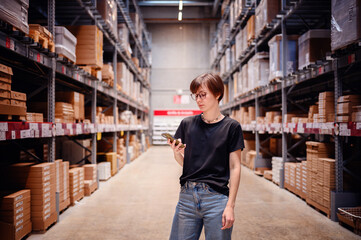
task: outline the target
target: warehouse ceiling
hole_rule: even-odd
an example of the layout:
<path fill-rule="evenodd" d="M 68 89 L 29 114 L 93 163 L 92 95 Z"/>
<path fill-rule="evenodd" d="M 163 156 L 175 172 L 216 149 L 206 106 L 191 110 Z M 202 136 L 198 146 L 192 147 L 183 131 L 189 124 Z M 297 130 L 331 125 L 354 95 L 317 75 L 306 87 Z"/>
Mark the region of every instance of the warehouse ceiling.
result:
<path fill-rule="evenodd" d="M 218 21 L 220 16 L 220 8 L 221 0 L 199 0 L 189 1 L 167 0 L 140 0 L 142 1 L 137 1 L 137 3 L 141 9 L 144 19 L 145 23 L 161 23 L 176 22 L 185 23 Z M 181 11 L 182 17 L 180 21 L 178 18 Z M 179 6 L 182 5 L 182 8 Z"/>

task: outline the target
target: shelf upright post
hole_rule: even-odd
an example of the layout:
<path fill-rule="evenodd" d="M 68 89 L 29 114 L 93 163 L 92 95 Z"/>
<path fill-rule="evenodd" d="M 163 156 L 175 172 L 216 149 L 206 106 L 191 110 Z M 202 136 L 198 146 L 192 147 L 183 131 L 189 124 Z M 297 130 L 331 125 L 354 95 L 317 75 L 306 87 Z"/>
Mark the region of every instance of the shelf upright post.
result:
<path fill-rule="evenodd" d="M 117 99 L 118 95 L 117 86 L 117 50 L 116 46 L 114 46 L 113 59 L 113 70 L 114 74 L 113 87 L 114 94 L 113 109 L 114 123 L 115 127 L 117 127 L 118 116 L 117 105 Z M 117 133 L 116 128 L 115 130 L 113 133 L 113 152 L 117 153 Z M 119 163 L 117 160 L 117 169 L 119 169 Z"/>
<path fill-rule="evenodd" d="M 129 148 L 129 144 L 130 132 L 128 128 L 128 131 L 126 133 L 126 157 L 127 163 L 130 163 L 130 159 Z M 127 111 L 129 111 L 129 104 L 127 104 Z"/>
<path fill-rule="evenodd" d="M 51 59 L 51 68 L 49 69 L 48 80 L 48 94 L 47 98 L 48 102 L 48 112 L 47 116 L 49 122 L 55 123 L 55 80 L 56 62 L 54 56 Z M 55 43 L 55 0 L 48 0 L 48 28 L 49 32 L 53 35 L 53 40 Z M 55 162 L 55 136 L 49 137 L 48 148 L 48 162 Z M 59 222 L 60 209 L 59 206 L 60 201 L 59 200 L 59 192 L 55 193 L 56 202 L 57 222 Z"/>
<path fill-rule="evenodd" d="M 260 115 L 259 102 L 258 93 L 259 92 L 255 91 L 255 102 L 256 124 L 255 137 L 256 147 L 255 145 L 256 151 L 256 155 L 254 167 L 257 168 L 260 161 L 260 135 L 258 130 L 257 129 L 257 119 Z M 255 42 L 255 55 L 256 55 L 258 51 L 257 44 L 257 39 Z M 257 8 L 258 2 L 257 0 L 255 8 Z M 254 23 L 257 24 L 257 21 Z"/>
<path fill-rule="evenodd" d="M 257 129 L 257 118 L 258 118 L 260 114 L 259 103 L 258 92 L 255 92 L 255 104 L 256 122 L 255 138 L 256 142 L 256 154 L 255 163 L 254 165 L 255 169 L 257 168 L 260 161 L 260 135 L 258 130 Z"/>
<path fill-rule="evenodd" d="M 335 151 L 336 163 L 335 161 L 336 167 L 336 192 L 343 192 L 343 160 L 342 141 L 341 136 L 337 135 L 335 137 Z M 334 65 L 334 78 L 335 98 L 334 97 L 335 105 L 335 112 L 337 112 L 337 101 L 340 96 L 342 96 L 342 82 L 340 74 L 340 70 L 338 68 L 338 58 L 335 58 L 333 63 Z M 336 118 L 335 121 L 336 123 Z"/>
<path fill-rule="evenodd" d="M 282 22 L 281 26 L 282 36 L 282 69 L 283 74 L 282 89 L 282 115 L 283 117 L 282 122 L 283 120 L 282 127 L 282 160 L 283 158 L 282 164 L 283 166 L 280 171 L 280 188 L 284 188 L 284 176 L 285 162 L 287 162 L 288 146 L 287 142 L 288 140 L 288 136 L 284 129 L 285 117 L 287 113 L 287 91 L 285 82 L 285 78 L 287 74 L 287 41 L 286 25 L 285 20 L 283 15 L 282 18 Z M 282 10 L 284 10 L 285 9 L 286 1 L 284 0 L 282 2 Z"/>

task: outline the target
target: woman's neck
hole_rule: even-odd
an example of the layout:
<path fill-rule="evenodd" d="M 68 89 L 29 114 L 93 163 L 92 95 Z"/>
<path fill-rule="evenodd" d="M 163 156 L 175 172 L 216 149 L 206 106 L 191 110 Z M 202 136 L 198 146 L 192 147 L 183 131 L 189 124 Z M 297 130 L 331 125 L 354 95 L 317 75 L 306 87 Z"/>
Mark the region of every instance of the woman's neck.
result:
<path fill-rule="evenodd" d="M 206 120 L 211 121 L 216 120 L 214 119 L 220 118 L 221 114 L 219 107 L 220 106 L 216 106 L 215 108 L 210 109 L 207 111 L 203 112 L 203 116 Z"/>

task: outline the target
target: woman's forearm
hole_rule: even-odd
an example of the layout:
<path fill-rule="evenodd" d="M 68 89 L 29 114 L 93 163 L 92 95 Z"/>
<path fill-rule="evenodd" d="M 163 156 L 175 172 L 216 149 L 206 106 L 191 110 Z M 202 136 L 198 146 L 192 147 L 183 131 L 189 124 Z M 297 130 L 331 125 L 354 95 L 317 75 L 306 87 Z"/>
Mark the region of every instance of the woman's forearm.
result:
<path fill-rule="evenodd" d="M 227 206 L 230 207 L 234 208 L 237 194 L 240 182 L 241 168 L 242 167 L 238 166 L 230 170 L 230 176 L 229 193 L 229 197 L 228 201 Z"/>
<path fill-rule="evenodd" d="M 179 165 L 183 167 L 184 157 L 182 153 L 174 153 L 174 157 L 176 161 L 177 161 Z"/>

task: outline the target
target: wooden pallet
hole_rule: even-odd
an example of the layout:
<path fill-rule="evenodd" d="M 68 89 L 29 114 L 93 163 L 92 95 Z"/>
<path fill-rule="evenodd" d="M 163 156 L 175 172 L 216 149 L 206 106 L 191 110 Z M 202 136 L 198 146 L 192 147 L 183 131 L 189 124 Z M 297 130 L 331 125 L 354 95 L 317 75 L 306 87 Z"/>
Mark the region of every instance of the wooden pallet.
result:
<path fill-rule="evenodd" d="M 275 83 L 280 82 L 281 81 L 281 77 L 276 77 L 272 79 L 268 82 L 272 84 Z"/>
<path fill-rule="evenodd" d="M 72 64 L 75 64 L 75 62 L 70 59 L 69 58 L 62 54 L 58 54 L 58 59 L 59 57 L 60 61 Z"/>
<path fill-rule="evenodd" d="M 349 229 L 355 233 L 356 234 L 361 236 L 361 230 L 360 228 L 361 226 L 356 227 L 355 224 L 355 222 L 339 213 L 337 213 L 337 215 L 339 222 L 340 225 Z"/>
<path fill-rule="evenodd" d="M 0 113 L 0 121 L 26 121 L 26 116 L 24 115 L 1 115 Z"/>
<path fill-rule="evenodd" d="M 324 215 L 326 215 L 329 219 L 331 216 L 331 211 L 330 209 L 325 207 L 314 201 L 308 198 L 306 198 L 306 200 L 307 204 L 313 208 L 317 211 L 323 214 Z"/>

